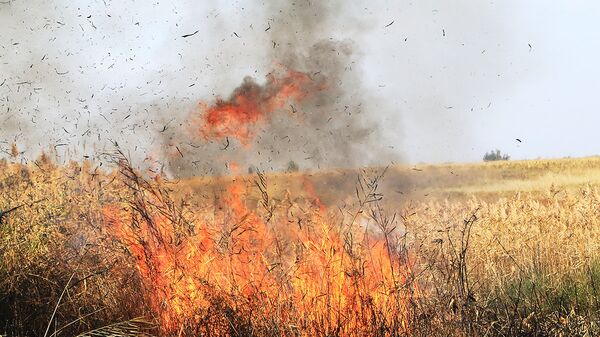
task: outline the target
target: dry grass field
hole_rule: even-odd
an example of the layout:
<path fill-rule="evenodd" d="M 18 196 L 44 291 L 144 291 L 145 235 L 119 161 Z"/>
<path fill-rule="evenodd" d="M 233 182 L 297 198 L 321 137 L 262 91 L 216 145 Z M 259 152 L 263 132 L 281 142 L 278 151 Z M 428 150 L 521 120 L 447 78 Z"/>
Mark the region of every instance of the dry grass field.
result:
<path fill-rule="evenodd" d="M 28 164 L 0 162 L 0 319 L 0 334 L 10 336 L 445 336 L 591 336 L 600 334 L 598 293 L 600 285 L 600 158 L 494 162 L 477 164 L 422 165 L 367 169 L 244 175 L 233 177 L 200 177 L 179 182 L 135 171 L 123 157 L 115 156 L 115 170 L 102 172 L 89 162 L 57 166 L 45 157 Z"/>

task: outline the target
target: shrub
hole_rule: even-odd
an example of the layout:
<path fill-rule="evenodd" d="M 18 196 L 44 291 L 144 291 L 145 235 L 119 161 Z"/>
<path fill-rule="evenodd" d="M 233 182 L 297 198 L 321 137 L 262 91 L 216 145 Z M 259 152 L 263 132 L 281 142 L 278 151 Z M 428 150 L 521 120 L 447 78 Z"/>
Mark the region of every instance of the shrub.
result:
<path fill-rule="evenodd" d="M 299 166 L 295 161 L 291 160 L 290 160 L 287 165 L 286 173 L 287 172 L 295 172 L 299 171 Z"/>

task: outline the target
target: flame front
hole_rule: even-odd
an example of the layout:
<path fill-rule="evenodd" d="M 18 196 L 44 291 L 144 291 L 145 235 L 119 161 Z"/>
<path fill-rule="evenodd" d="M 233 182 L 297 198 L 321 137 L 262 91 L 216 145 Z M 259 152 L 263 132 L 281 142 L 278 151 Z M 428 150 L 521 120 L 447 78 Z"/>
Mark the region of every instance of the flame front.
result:
<path fill-rule="evenodd" d="M 143 212 L 133 212 L 114 206 L 105 208 L 105 217 L 119 239 L 124 242 L 135 259 L 144 283 L 151 310 L 155 313 L 165 334 L 174 334 L 192 329 L 196 334 L 228 334 L 234 322 L 243 322 L 257 331 L 271 325 L 281 327 L 280 336 L 290 331 L 297 335 L 363 335 L 380 325 L 391 326 L 408 333 L 407 327 L 409 298 L 413 298 L 418 291 L 413 287 L 404 287 L 407 275 L 411 273 L 409 264 L 393 256 L 383 240 L 364 228 L 339 221 L 327 214 L 325 206 L 313 196 L 301 201 L 292 201 L 290 197 L 275 207 L 272 216 L 266 216 L 266 210 L 248 208 L 248 187 L 240 180 L 229 185 L 225 197 L 214 205 L 214 210 L 187 214 L 193 221 L 174 216 L 164 209 L 152 209 L 161 203 L 158 193 L 148 193 Z M 303 183 L 309 195 L 314 193 L 308 183 Z"/>

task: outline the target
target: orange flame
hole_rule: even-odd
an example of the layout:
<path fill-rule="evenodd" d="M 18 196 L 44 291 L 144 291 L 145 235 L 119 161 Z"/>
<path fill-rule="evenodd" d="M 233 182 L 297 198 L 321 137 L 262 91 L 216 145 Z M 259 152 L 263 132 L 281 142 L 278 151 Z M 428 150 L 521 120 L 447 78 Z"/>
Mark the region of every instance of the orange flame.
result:
<path fill-rule="evenodd" d="M 201 212 L 190 214 L 194 219 L 193 224 L 187 221 L 180 223 L 162 212 L 148 212 L 147 217 L 141 217 L 114 206 L 104 208 L 104 215 L 115 234 L 129 249 L 134 257 L 143 280 L 151 309 L 157 315 L 165 334 L 175 333 L 185 326 L 202 326 L 210 307 L 216 304 L 237 310 L 254 324 L 275 319 L 283 326 L 296 326 L 303 336 L 336 334 L 341 335 L 363 335 L 375 321 L 390 323 L 400 320 L 402 329 L 407 332 L 408 300 L 400 295 L 411 267 L 390 254 L 385 242 L 364 228 L 348 232 L 351 227 L 330 218 L 325 207 L 316 196 L 315 188 L 306 180 L 303 192 L 310 196 L 305 205 L 294 204 L 291 211 L 297 218 L 292 221 L 287 214 L 278 213 L 266 223 L 259 209 L 252 210 L 248 205 L 249 191 L 242 181 L 238 180 L 228 186 L 225 196 L 215 209 L 224 208 L 222 212 Z M 227 324 L 215 331 L 204 331 L 204 334 L 226 334 Z M 156 205 L 157 201 L 149 193 L 147 205 Z M 417 289 L 411 288 L 412 294 L 418 293 Z"/>
<path fill-rule="evenodd" d="M 247 77 L 241 85 L 233 91 L 229 99 L 225 100 L 218 98 L 214 104 L 210 105 L 205 102 L 199 102 L 200 115 L 199 126 L 195 126 L 199 135 L 206 139 L 221 139 L 227 137 L 238 139 L 242 145 L 248 146 L 254 137 L 255 131 L 255 125 L 268 119 L 276 111 L 281 109 L 288 104 L 305 100 L 317 91 L 322 89 L 323 85 L 312 80 L 308 74 L 292 70 L 285 70 L 268 74 L 266 84 L 262 85 L 257 84 L 253 79 Z"/>

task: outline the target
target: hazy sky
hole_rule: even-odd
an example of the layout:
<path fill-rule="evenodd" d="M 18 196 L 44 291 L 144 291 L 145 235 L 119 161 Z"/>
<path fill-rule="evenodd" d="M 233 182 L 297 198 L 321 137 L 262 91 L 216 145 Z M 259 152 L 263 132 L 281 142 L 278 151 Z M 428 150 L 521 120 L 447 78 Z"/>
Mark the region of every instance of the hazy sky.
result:
<path fill-rule="evenodd" d="M 600 2 L 579 0 L 545 1 L 538 0 L 468 1 L 378 1 L 344 1 L 327 16 L 329 30 L 321 31 L 321 39 L 353 40 L 361 56 L 358 65 L 364 88 L 369 94 L 368 111 L 381 125 L 381 140 L 411 162 L 478 161 L 487 150 L 498 148 L 517 158 L 556 157 L 600 154 L 600 114 L 596 111 L 600 74 Z M 149 120 L 155 131 L 177 116 L 185 116 L 199 100 L 212 100 L 216 95 L 227 96 L 248 74 L 262 81 L 273 65 L 267 56 L 273 42 L 264 29 L 280 29 L 271 19 L 266 3 L 261 1 L 204 2 L 188 0 L 160 1 L 123 0 L 69 1 L 14 0 L 0 3 L 0 133 L 3 149 L 12 141 L 42 145 L 48 142 L 73 145 L 79 155 L 107 146 L 97 139 L 112 138 L 133 151 L 148 151 L 156 140 L 152 132 L 137 129 L 141 121 Z"/>

